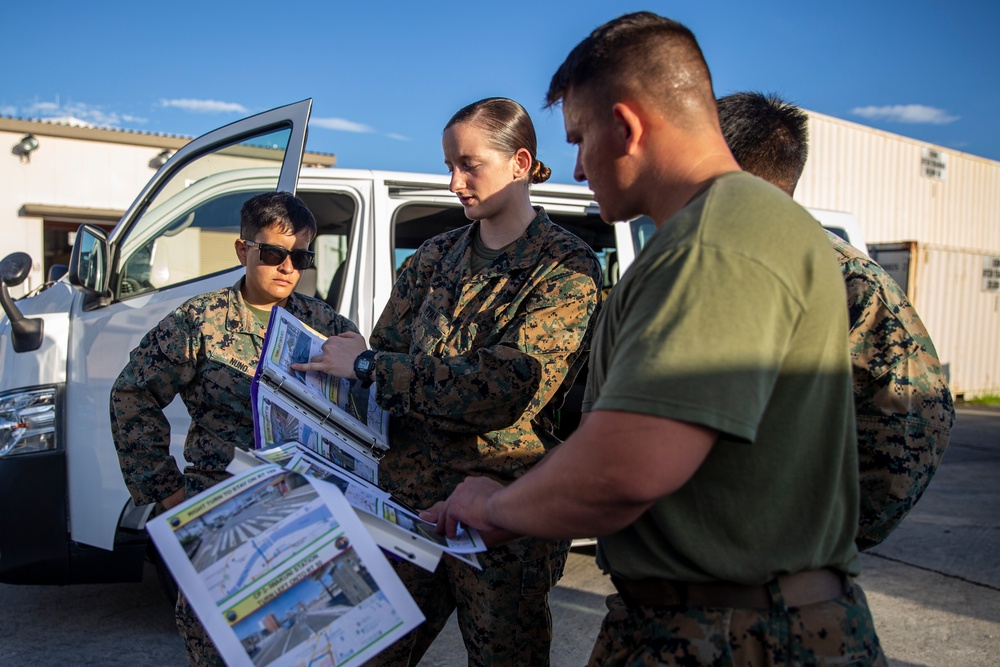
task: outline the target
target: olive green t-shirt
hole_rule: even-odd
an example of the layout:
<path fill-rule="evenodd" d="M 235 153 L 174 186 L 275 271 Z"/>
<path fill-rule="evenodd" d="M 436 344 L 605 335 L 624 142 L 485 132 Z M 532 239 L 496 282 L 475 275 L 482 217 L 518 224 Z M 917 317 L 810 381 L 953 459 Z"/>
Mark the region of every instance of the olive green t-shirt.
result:
<path fill-rule="evenodd" d="M 823 230 L 806 211 L 779 190 L 754 177 L 738 172 L 721 176 L 657 230 L 605 302 L 593 341 L 585 410 L 622 410 L 699 424 L 721 433 L 704 463 L 680 490 L 663 498 L 629 527 L 599 540 L 598 561 L 605 570 L 627 578 L 660 577 L 688 581 L 726 581 L 758 585 L 781 573 L 828 567 L 855 574 L 859 570 L 854 542 L 858 511 L 858 477 L 844 285 Z"/>
<path fill-rule="evenodd" d="M 490 266 L 494 260 L 502 254 L 516 242 L 512 242 L 499 249 L 494 249 L 485 245 L 477 228 L 473 236 L 472 250 L 470 262 L 471 272 L 475 274 Z"/>
<path fill-rule="evenodd" d="M 246 305 L 260 325 L 266 329 L 270 319 L 271 312 L 271 308 L 264 309 L 253 306 L 247 303 Z"/>

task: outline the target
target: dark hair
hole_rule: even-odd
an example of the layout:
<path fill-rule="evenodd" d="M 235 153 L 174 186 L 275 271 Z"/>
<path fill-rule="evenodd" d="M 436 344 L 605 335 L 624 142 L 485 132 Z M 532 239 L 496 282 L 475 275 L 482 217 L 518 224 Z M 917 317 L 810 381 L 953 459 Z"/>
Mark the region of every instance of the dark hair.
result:
<path fill-rule="evenodd" d="M 289 192 L 264 192 L 245 201 L 241 208 L 240 216 L 241 226 L 240 233 L 242 239 L 253 240 L 264 228 L 273 227 L 286 234 L 298 234 L 303 231 L 309 231 L 310 241 L 315 237 L 317 230 L 315 218 L 304 202 Z"/>
<path fill-rule="evenodd" d="M 551 107 L 563 99 L 569 90 L 594 90 L 599 94 L 629 92 L 647 95 L 658 104 L 684 114 L 693 98 L 702 107 L 714 107 L 711 76 L 702 52 L 692 32 L 679 22 L 648 12 L 637 12 L 624 15 L 597 28 L 573 49 L 552 78 L 546 97 L 546 106 Z"/>
<path fill-rule="evenodd" d="M 717 100 L 721 128 L 726 141 L 734 157 L 743 170 L 766 180 L 792 195 L 803 170 L 808 156 L 808 116 L 804 111 L 774 95 L 751 91 L 732 94 Z"/>
<path fill-rule="evenodd" d="M 532 162 L 528 180 L 531 184 L 545 182 L 550 176 L 552 171 L 537 158 L 537 140 L 535 130 L 530 117 L 522 105 L 511 99 L 499 97 L 492 97 L 475 102 L 464 107 L 454 114 L 445 126 L 444 131 L 459 123 L 472 123 L 486 130 L 490 146 L 506 155 L 512 156 L 521 148 L 527 149 L 531 156 Z"/>

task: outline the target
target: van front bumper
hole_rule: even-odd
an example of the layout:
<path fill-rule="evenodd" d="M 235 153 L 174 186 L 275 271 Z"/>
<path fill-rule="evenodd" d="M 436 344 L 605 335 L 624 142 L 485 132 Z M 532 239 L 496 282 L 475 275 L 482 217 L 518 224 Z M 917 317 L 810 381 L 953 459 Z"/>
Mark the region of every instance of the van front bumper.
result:
<path fill-rule="evenodd" d="M 6 508 L 0 514 L 0 582 L 16 584 L 61 584 L 70 583 L 69 535 L 67 513 L 66 453 L 60 451 L 0 458 L 0 506 Z"/>

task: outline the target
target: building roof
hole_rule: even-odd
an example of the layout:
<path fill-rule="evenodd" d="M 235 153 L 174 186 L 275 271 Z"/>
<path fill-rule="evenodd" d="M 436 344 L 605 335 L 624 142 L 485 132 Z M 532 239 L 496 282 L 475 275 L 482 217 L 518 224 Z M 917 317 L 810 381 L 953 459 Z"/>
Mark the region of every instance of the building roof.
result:
<path fill-rule="evenodd" d="M 0 131 L 31 134 L 80 140 L 150 147 L 175 151 L 189 143 L 194 137 L 95 126 L 84 121 L 70 117 L 47 119 L 25 119 L 6 116 L 0 116 Z M 303 158 L 303 166 L 332 167 L 337 163 L 335 154 L 311 152 L 307 151 Z"/>

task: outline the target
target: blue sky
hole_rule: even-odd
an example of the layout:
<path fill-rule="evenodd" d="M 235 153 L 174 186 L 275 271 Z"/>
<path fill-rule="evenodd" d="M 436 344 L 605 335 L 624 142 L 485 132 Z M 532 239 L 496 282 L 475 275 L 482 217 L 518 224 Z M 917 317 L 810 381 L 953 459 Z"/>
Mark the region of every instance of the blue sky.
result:
<path fill-rule="evenodd" d="M 684 0 L 642 3 L 583 0 L 480 2 L 299 1 L 222 3 L 175 0 L 171 2 L 109 2 L 92 5 L 63 2 L 10 2 L 0 16 L 0 115 L 24 118 L 75 117 L 101 126 L 193 137 L 242 117 L 311 96 L 314 100 L 308 150 L 337 154 L 340 167 L 444 172 L 440 143 L 441 128 L 455 110 L 472 101 L 495 94 L 517 99 L 532 113 L 539 137 L 539 157 L 553 169 L 553 182 L 571 182 L 574 152 L 565 142 L 560 111 L 540 109 L 549 78 L 572 47 L 598 25 L 624 12 L 647 9 L 681 21 L 696 33 L 712 71 L 717 95 L 748 89 L 775 92 L 804 108 L 1000 161 L 1000 134 L 994 122 L 1000 113 L 1000 3 L 995 0 L 843 0 L 839 2 L 719 0 Z"/>

